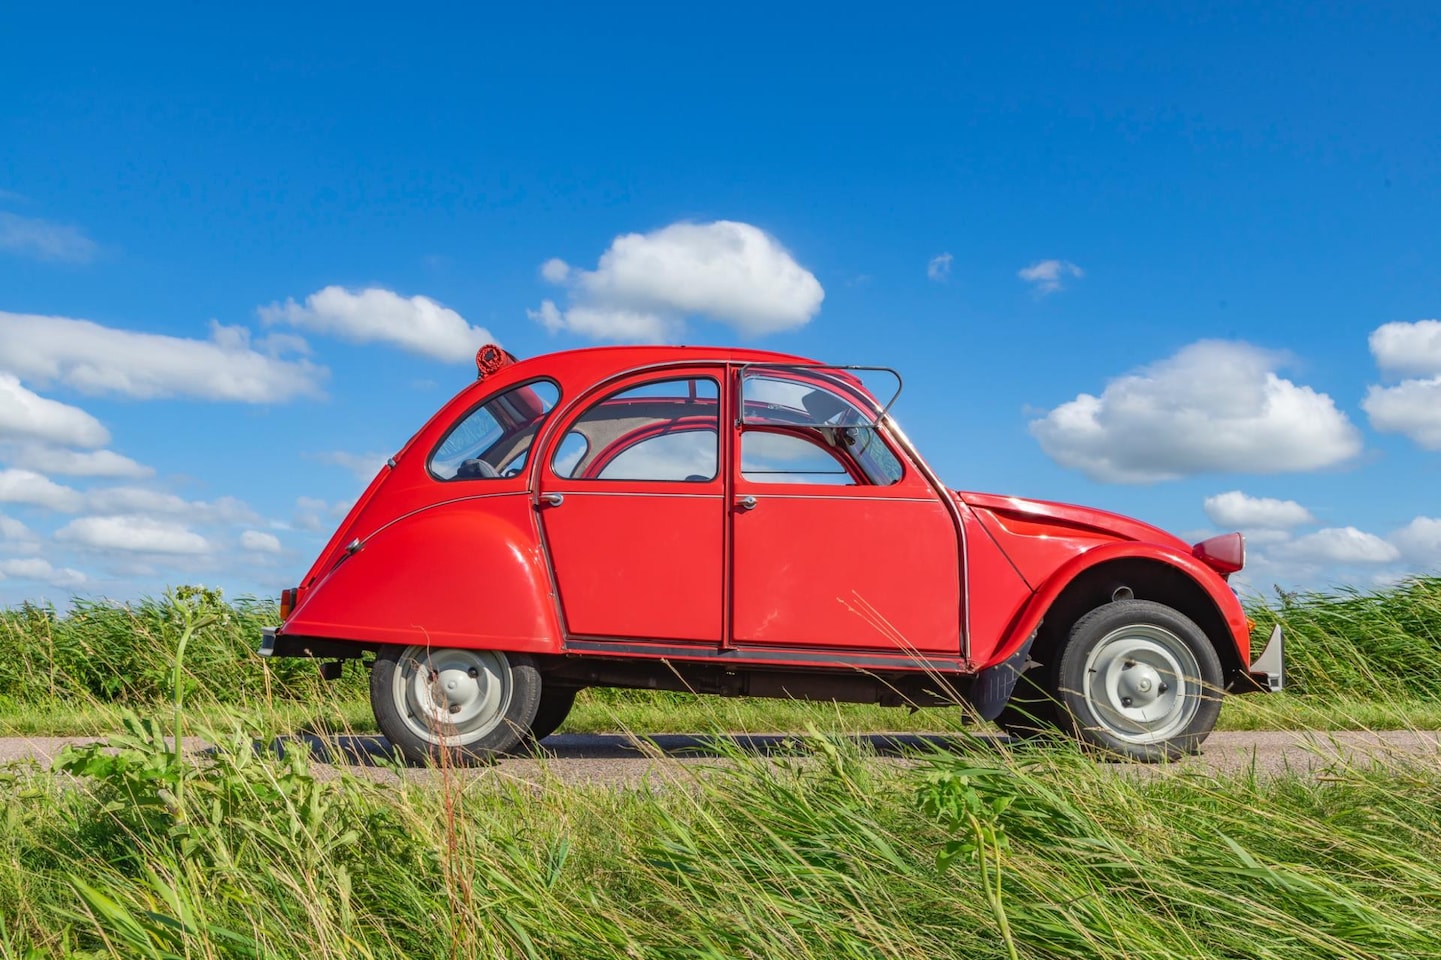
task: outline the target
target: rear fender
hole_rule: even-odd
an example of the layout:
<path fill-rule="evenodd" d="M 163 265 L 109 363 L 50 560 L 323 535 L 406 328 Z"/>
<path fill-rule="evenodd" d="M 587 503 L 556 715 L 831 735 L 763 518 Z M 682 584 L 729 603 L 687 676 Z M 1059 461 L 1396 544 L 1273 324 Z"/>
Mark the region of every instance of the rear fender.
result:
<path fill-rule="evenodd" d="M 550 653 L 559 651 L 562 638 L 545 561 L 538 547 L 533 508 L 528 494 L 458 499 L 426 508 L 381 527 L 342 557 L 320 581 L 304 593 L 296 610 L 280 629 L 283 634 L 373 643 L 424 644 L 439 647 L 502 649 L 515 652 Z"/>
<path fill-rule="evenodd" d="M 1064 592 L 1088 572 L 1099 574 L 1103 567 L 1133 566 L 1137 561 L 1181 574 L 1195 586 L 1198 598 L 1203 597 L 1202 609 L 1182 610 L 1199 624 L 1216 646 L 1224 664 L 1249 663 L 1249 627 L 1240 601 L 1221 577 L 1190 554 L 1155 545 L 1130 542 L 1116 542 L 1099 546 L 1074 557 L 1058 568 L 1041 586 L 1008 627 L 1001 643 L 984 666 L 1004 661 L 1035 633 Z M 1136 597 L 1155 600 L 1136 588 Z M 1059 624 L 1061 630 L 1067 629 L 1070 624 Z"/>

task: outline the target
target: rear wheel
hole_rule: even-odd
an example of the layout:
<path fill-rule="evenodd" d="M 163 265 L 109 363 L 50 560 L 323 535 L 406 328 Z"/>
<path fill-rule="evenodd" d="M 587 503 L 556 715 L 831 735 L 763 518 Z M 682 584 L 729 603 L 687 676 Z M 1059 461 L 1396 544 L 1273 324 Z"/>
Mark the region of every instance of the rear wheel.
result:
<path fill-rule="evenodd" d="M 526 740 L 532 743 L 537 743 L 556 731 L 565 720 L 570 712 L 579 691 L 579 688 L 546 685 L 542 692 L 536 712 L 526 736 Z"/>
<path fill-rule="evenodd" d="M 1219 713 L 1223 674 L 1216 651 L 1201 629 L 1185 615 L 1163 604 L 1142 600 L 1118 600 L 1091 611 L 1075 623 L 1056 667 L 1056 694 L 1064 721 L 1084 743 L 1110 753 L 1145 762 L 1155 762 L 1197 752 L 1213 728 Z"/>
<path fill-rule="evenodd" d="M 410 763 L 422 763 L 438 759 L 445 753 L 462 762 L 486 761 L 516 746 L 533 722 L 540 698 L 541 677 L 531 657 L 497 651 L 416 646 L 383 648 L 372 667 L 370 690 L 373 713 L 382 732 Z"/>

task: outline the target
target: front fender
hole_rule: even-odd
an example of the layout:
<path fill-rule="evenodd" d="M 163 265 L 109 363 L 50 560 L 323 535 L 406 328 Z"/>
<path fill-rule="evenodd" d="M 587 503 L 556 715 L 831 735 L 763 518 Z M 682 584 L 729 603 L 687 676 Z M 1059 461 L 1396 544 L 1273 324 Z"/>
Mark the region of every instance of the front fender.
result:
<path fill-rule="evenodd" d="M 1206 596 L 1225 625 L 1241 663 L 1249 662 L 1249 626 L 1240 602 L 1224 580 L 1214 571 L 1190 554 L 1155 544 L 1125 541 L 1104 544 L 1073 557 L 1059 567 L 1045 580 L 1007 628 L 1003 640 L 983 666 L 1001 662 L 1014 653 L 1036 631 L 1056 600 L 1077 577 L 1102 565 L 1120 560 L 1140 560 L 1164 564 L 1185 574 Z"/>
<path fill-rule="evenodd" d="M 561 635 L 544 558 L 539 550 L 533 510 L 528 494 L 517 495 L 470 498 L 434 505 L 398 519 L 374 532 L 304 593 L 279 633 L 368 643 L 423 644 L 439 647 L 487 648 L 548 654 L 560 650 Z"/>

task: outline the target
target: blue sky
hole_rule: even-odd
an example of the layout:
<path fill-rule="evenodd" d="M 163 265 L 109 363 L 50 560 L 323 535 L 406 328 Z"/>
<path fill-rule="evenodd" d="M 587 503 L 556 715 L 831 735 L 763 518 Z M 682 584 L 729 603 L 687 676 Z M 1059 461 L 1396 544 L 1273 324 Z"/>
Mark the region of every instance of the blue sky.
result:
<path fill-rule="evenodd" d="M 1360 5 L 1031 5 L 1014 10 L 936 5 L 539 6 L 504 10 L 298 5 L 220 8 L 11 5 L 0 16 L 0 603 L 85 594 L 128 599 L 190 581 L 269 596 L 298 578 L 374 467 L 474 373 L 468 350 L 488 332 L 518 355 L 634 338 L 753 344 L 839 362 L 894 364 L 907 378 L 898 418 L 952 485 L 1085 503 L 1132 514 L 1192 538 L 1240 526 L 1252 537 L 1248 587 L 1376 584 L 1441 563 L 1441 64 L 1441 15 L 1420 3 Z"/>

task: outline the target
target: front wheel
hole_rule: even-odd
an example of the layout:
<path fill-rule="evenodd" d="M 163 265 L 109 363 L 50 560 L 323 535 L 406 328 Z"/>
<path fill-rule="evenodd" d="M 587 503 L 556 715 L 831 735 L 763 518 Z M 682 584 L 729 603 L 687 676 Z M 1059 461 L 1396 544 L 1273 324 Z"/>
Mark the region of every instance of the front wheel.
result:
<path fill-rule="evenodd" d="M 1163 604 L 1142 600 L 1121 600 L 1103 605 L 1080 618 L 1073 627 L 1056 669 L 1057 698 L 1080 740 L 1103 751 L 1146 763 L 1166 760 L 1197 752 L 1215 725 L 1219 713 L 1223 674 L 1216 651 L 1202 630 L 1186 616 Z"/>
<path fill-rule="evenodd" d="M 372 668 L 370 687 L 372 708 L 380 730 L 410 763 L 436 761 L 446 754 L 463 762 L 486 761 L 516 746 L 531 725 L 540 698 L 541 678 L 532 657 L 498 651 L 415 646 L 382 648 Z"/>

